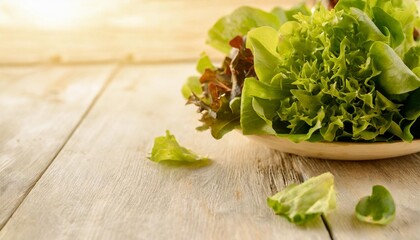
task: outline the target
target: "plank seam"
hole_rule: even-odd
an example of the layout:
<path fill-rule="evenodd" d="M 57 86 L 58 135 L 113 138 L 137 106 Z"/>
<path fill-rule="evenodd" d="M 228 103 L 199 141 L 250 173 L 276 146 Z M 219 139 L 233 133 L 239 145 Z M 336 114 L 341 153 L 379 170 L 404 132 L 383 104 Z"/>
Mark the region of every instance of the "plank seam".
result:
<path fill-rule="evenodd" d="M 53 156 L 51 160 L 45 169 L 41 173 L 31 186 L 28 189 L 24 194 L 24 196 L 15 208 L 12 213 L 4 223 L 4 225 L 0 227 L 1 232 L 4 228 L 13 217 L 16 212 L 20 207 L 26 199 L 36 185 L 55 160 L 60 154 L 69 141 L 87 116 L 93 108 L 99 99 L 108 87 L 112 81 L 118 73 L 122 67 L 122 64 L 117 64 L 112 71 L 102 86 L 92 100 L 82 115 L 80 119 L 73 128 L 63 143 L 58 150 Z"/>
<path fill-rule="evenodd" d="M 331 240 L 335 240 L 331 227 L 328 221 L 324 215 L 322 213 L 321 218 L 323 223 L 329 235 Z"/>
<path fill-rule="evenodd" d="M 303 160 L 301 156 L 294 156 L 296 157 L 298 161 L 293 161 L 294 163 L 298 163 L 296 167 L 295 165 L 295 168 L 301 170 L 296 172 L 300 173 L 299 174 L 299 179 L 302 183 L 310 178 L 304 174 L 304 169 L 302 165 L 302 160 Z M 324 214 L 321 214 L 321 219 L 324 226 L 331 240 L 335 240 L 331 225 L 329 224 L 328 220 Z"/>

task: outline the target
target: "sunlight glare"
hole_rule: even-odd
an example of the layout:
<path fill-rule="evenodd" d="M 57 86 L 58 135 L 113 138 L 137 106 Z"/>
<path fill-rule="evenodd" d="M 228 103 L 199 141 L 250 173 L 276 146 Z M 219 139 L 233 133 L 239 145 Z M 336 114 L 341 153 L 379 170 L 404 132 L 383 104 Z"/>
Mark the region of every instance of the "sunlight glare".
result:
<path fill-rule="evenodd" d="M 49 28 L 70 27 L 77 25 L 88 13 L 86 11 L 87 9 L 82 6 L 83 0 L 15 0 L 13 4 L 23 17 L 29 21 L 41 27 Z"/>

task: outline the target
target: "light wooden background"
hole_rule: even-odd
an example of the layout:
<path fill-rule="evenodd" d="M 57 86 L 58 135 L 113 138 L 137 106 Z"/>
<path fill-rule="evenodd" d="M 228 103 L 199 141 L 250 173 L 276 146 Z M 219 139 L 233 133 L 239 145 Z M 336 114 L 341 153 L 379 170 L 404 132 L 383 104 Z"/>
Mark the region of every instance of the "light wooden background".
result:
<path fill-rule="evenodd" d="M 155 1 L 149 0 L 134 0 L 122 9 L 124 16 L 108 16 L 115 20 L 124 19 L 125 15 L 134 16 L 134 21 L 127 25 L 121 24 L 117 25 L 110 23 L 109 19 L 99 19 L 98 22 L 72 29 L 36 29 L 32 27 L 18 26 L 0 26 L 0 63 L 32 63 L 56 61 L 78 63 L 93 62 L 111 62 L 117 60 L 127 60 L 137 62 L 156 62 L 191 61 L 196 59 L 204 49 L 220 58 L 222 57 L 205 44 L 207 31 L 218 18 L 229 13 L 238 7 L 244 5 L 257 7 L 265 10 L 269 10 L 276 6 L 288 7 L 300 1 L 286 0 L 265 0 L 261 1 L 241 0 L 231 0 L 227 1 L 217 0 L 159 0 Z"/>
<path fill-rule="evenodd" d="M 186 107 L 179 90 L 187 76 L 194 74 L 194 60 L 205 47 L 203 43 L 207 29 L 220 16 L 243 4 L 257 5 L 251 1 L 161 1 L 149 1 L 139 10 L 139 14 L 159 16 L 166 20 L 133 30 L 107 30 L 103 32 L 80 30 L 64 33 L 1 29 L 0 45 L 0 239 L 331 239 L 419 239 L 420 233 L 420 154 L 378 161 L 364 162 L 344 162 L 305 158 L 274 151 L 253 142 L 235 132 L 218 141 L 214 140 L 208 132 L 197 133 L 194 129 L 199 123 L 193 106 Z M 266 205 L 266 198 L 292 183 L 296 183 L 330 170 L 335 176 L 338 195 L 338 205 L 336 211 L 305 226 L 295 226 L 273 213 Z M 164 134 L 166 129 L 171 130 L 182 144 L 213 159 L 213 164 L 202 168 L 176 168 L 154 164 L 146 158 L 152 146 L 154 137 Z M 374 184 L 385 185 L 394 196 L 397 206 L 397 216 L 393 223 L 385 227 L 373 226 L 356 222 L 352 211 L 359 198 L 369 194 Z M 286 6 L 291 2 L 262 1 L 257 4 L 266 10 L 280 3 Z"/>

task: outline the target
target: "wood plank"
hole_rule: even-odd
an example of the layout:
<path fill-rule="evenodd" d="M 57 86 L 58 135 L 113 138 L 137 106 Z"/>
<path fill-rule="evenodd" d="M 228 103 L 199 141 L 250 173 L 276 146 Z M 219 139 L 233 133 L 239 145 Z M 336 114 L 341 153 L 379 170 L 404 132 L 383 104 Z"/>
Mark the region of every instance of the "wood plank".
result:
<path fill-rule="evenodd" d="M 294 163 L 283 154 L 252 144 L 238 133 L 232 133 L 218 141 L 211 138 L 209 132 L 198 133 L 194 129 L 199 123 L 193 106 L 185 107 L 180 91 L 181 85 L 188 74 L 194 71 L 194 64 L 177 64 L 156 66 L 126 67 L 114 80 L 55 160 L 1 232 L 1 239 L 200 239 L 328 239 L 329 235 L 320 218 L 306 226 L 298 227 L 275 215 L 266 203 L 266 198 L 292 182 L 300 182 L 301 176 Z M 152 163 L 146 158 L 156 136 L 163 135 L 166 129 L 170 129 L 182 144 L 201 154 L 212 156 L 213 164 L 202 168 L 170 167 Z"/>
<path fill-rule="evenodd" d="M 330 214 L 327 218 L 331 225 L 331 229 L 335 239 L 370 239 L 374 240 L 379 239 L 418 239 L 420 234 L 420 191 L 420 153 L 408 156 L 383 160 L 355 162 L 339 161 L 332 161 L 304 158 L 290 155 L 291 159 L 299 164 L 306 178 L 318 175 L 329 170 L 334 175 L 338 194 L 336 211 Z M 354 208 L 361 197 L 371 195 L 373 185 L 383 185 L 390 191 L 395 201 L 397 214 L 393 222 L 387 226 L 382 227 L 359 222 L 354 215 Z"/>
<path fill-rule="evenodd" d="M 114 67 L 108 64 L 107 66 L 73 66 L 67 67 L 43 66 L 28 68 L 19 67 L 13 68 L 0 68 L 0 228 L 2 227 L 22 201 L 40 176 L 45 170 L 66 141 L 95 97 L 103 86 Z"/>
<path fill-rule="evenodd" d="M 250 0 L 234 0 L 226 1 L 222 0 L 204 1 L 180 0 L 176 1 L 170 0 L 144 0 L 140 1 L 132 1 L 118 2 L 114 9 L 103 12 L 98 18 L 74 29 L 37 29 L 33 27 L 0 25 L 0 31 L 3 35 L 0 39 L 0 63 L 17 62 L 61 61 L 65 62 L 108 61 L 122 60 L 154 62 L 162 60 L 168 61 L 191 60 L 197 59 L 202 51 L 210 52 L 214 56 L 220 59 L 223 56 L 205 44 L 208 29 L 221 17 L 231 12 L 239 6 L 248 5 L 267 10 L 271 9 L 275 6 L 283 6 L 288 7 L 299 1 L 293 0 L 261 0 L 257 2 Z"/>

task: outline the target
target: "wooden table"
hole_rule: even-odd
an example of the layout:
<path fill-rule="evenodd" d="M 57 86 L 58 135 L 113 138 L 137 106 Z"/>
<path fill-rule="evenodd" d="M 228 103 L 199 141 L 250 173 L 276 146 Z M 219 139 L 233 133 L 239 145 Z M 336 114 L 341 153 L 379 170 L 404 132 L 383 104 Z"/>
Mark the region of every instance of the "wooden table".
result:
<path fill-rule="evenodd" d="M 192 59 L 199 55 L 198 46 L 180 42 L 189 38 L 179 34 L 170 45 L 165 45 L 165 53 L 154 54 L 163 40 L 158 38 L 151 48 L 142 47 L 141 57 L 126 58 L 115 55 L 120 49 L 110 49 L 111 54 L 101 58 L 100 54 L 95 55 L 96 39 L 88 44 L 93 58 L 54 46 L 48 51 L 26 51 L 13 60 L 12 49 L 19 49 L 19 42 L 9 40 L 9 55 L 1 55 L 0 75 L 0 239 L 330 239 L 420 239 L 420 154 L 385 160 L 364 162 L 345 162 L 306 158 L 274 151 L 250 141 L 236 132 L 230 133 L 221 140 L 214 140 L 208 132 L 196 132 L 194 128 L 199 124 L 194 107 L 186 105 L 179 91 L 187 76 L 195 74 Z M 298 183 L 327 171 L 334 173 L 337 190 L 337 210 L 304 226 L 296 226 L 275 215 L 266 203 L 266 198 L 292 183 Z M 213 159 L 213 164 L 202 168 L 170 167 L 152 163 L 146 158 L 152 147 L 154 137 L 164 134 L 166 128 L 176 135 L 181 144 Z M 371 187 L 376 184 L 385 185 L 393 195 L 397 206 L 396 220 L 384 228 L 358 222 L 352 214 L 358 199 L 371 193 Z M 204 18 L 206 24 L 193 27 L 190 43 L 205 35 L 205 31 L 217 17 L 210 10 L 187 15 L 181 22 Z M 244 1 L 232 1 L 223 11 L 229 12 Z M 274 1 L 265 1 L 265 8 L 275 5 Z M 61 61 L 46 55 L 52 51 Z M 72 49 L 81 48 L 76 42 Z M 3 32 L 12 36 L 14 31 Z"/>

